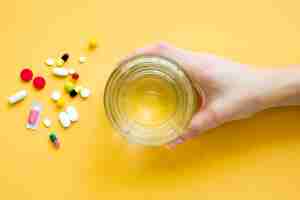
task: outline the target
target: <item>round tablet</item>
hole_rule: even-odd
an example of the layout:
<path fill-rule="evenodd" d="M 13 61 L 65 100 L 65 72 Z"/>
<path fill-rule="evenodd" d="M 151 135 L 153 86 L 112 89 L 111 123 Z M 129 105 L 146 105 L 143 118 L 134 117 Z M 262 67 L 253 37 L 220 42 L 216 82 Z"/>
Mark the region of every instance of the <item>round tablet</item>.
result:
<path fill-rule="evenodd" d="M 54 101 L 58 101 L 61 97 L 61 95 L 60 91 L 56 90 L 54 90 L 51 95 L 51 99 Z"/>
<path fill-rule="evenodd" d="M 86 98 L 90 96 L 91 95 L 91 91 L 87 88 L 82 88 L 80 91 L 80 95 L 82 98 Z"/>
<path fill-rule="evenodd" d="M 49 66 L 54 66 L 55 64 L 55 60 L 52 58 L 48 58 L 45 62 L 46 65 Z"/>
<path fill-rule="evenodd" d="M 79 79 L 79 74 L 75 72 L 76 73 L 72 74 L 72 79 L 76 81 L 77 80 Z"/>
<path fill-rule="evenodd" d="M 28 81 L 32 80 L 33 74 L 32 70 L 28 69 L 30 68 L 26 68 L 22 70 L 20 74 L 20 78 L 24 81 L 28 82 Z"/>
<path fill-rule="evenodd" d="M 34 87 L 39 90 L 44 88 L 46 83 L 45 79 L 43 77 L 39 76 L 38 76 L 34 78 L 33 83 Z"/>

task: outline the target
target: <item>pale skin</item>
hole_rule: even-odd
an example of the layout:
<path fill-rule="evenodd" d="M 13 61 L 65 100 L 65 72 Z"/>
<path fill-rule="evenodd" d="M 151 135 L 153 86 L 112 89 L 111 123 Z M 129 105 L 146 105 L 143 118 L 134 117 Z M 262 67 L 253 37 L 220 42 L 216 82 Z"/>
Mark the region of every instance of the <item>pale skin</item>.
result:
<path fill-rule="evenodd" d="M 211 54 L 199 52 L 193 52 L 177 48 L 167 43 L 162 42 L 137 50 L 125 59 L 125 60 L 137 55 L 146 54 L 150 54 L 163 56 L 172 59 L 180 64 L 194 81 L 196 87 L 201 88 L 205 95 L 205 103 L 193 117 L 187 130 L 184 134 L 168 145 L 173 147 L 185 141 L 205 132 L 210 129 L 217 127 L 227 122 L 251 117 L 256 113 L 269 108 L 285 106 L 300 105 L 300 66 L 287 66 L 275 69 L 267 67 L 258 67 L 251 65 L 242 64 L 231 60 L 222 58 Z"/>

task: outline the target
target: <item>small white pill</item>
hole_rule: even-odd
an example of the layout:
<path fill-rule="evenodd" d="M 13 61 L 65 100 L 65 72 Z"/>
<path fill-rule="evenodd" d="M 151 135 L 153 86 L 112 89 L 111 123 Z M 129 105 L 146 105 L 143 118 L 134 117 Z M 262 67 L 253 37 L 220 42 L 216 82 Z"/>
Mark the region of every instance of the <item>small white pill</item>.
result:
<path fill-rule="evenodd" d="M 74 88 L 77 93 L 81 93 L 79 92 L 84 88 L 81 86 L 75 86 L 75 88 Z"/>
<path fill-rule="evenodd" d="M 80 91 L 80 95 L 82 98 L 86 98 L 90 96 L 91 95 L 91 91 L 87 88 L 82 88 Z"/>
<path fill-rule="evenodd" d="M 87 61 L 87 57 L 83 56 L 80 56 L 79 59 L 79 63 L 82 64 L 86 62 Z"/>
<path fill-rule="evenodd" d="M 61 124 L 63 128 L 68 128 L 70 126 L 71 122 L 67 113 L 65 112 L 60 112 L 58 116 L 60 124 Z"/>
<path fill-rule="evenodd" d="M 69 106 L 66 108 L 66 112 L 71 122 L 75 122 L 78 121 L 79 117 L 78 113 L 75 107 L 73 106 Z"/>
<path fill-rule="evenodd" d="M 62 77 L 66 77 L 69 73 L 69 72 L 66 68 L 60 67 L 56 67 L 52 69 L 54 70 L 52 71 L 54 75 Z"/>
<path fill-rule="evenodd" d="M 54 90 L 51 95 L 51 99 L 56 102 L 57 101 L 61 98 L 61 94 L 60 91 L 56 90 Z"/>
<path fill-rule="evenodd" d="M 70 75 L 72 75 L 76 73 L 75 69 L 71 68 L 72 69 L 68 69 L 70 70 L 68 71 Z"/>
<path fill-rule="evenodd" d="M 26 90 L 23 90 L 19 91 L 13 95 L 8 98 L 8 102 L 11 104 L 14 104 L 18 102 L 23 100 L 27 95 L 27 91 Z"/>
<path fill-rule="evenodd" d="M 46 118 L 43 119 L 43 123 L 46 128 L 47 128 L 51 127 L 52 123 L 50 119 L 46 117 Z"/>
<path fill-rule="evenodd" d="M 54 66 L 55 64 L 55 60 L 52 58 L 48 58 L 45 62 L 46 65 L 49 66 Z"/>

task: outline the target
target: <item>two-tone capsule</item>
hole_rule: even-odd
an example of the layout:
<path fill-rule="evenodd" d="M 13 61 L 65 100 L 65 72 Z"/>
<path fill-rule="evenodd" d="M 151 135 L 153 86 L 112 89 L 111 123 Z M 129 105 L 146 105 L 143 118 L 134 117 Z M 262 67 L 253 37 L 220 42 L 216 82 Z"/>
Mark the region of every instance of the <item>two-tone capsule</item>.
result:
<path fill-rule="evenodd" d="M 51 132 L 49 135 L 49 139 L 52 144 L 53 144 L 55 148 L 59 149 L 61 145 L 60 141 L 55 132 Z"/>

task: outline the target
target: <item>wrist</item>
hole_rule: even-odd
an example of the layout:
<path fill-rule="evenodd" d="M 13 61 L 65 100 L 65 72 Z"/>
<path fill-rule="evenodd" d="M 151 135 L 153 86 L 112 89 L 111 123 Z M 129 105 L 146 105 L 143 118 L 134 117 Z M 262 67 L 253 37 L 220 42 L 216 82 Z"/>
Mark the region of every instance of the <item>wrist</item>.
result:
<path fill-rule="evenodd" d="M 296 105 L 300 105 L 300 66 L 290 67 L 276 69 L 268 69 L 261 73 L 263 79 L 262 83 L 263 83 L 262 87 L 266 87 L 267 91 L 263 99 L 263 103 L 266 108 L 273 107 L 289 106 Z"/>

